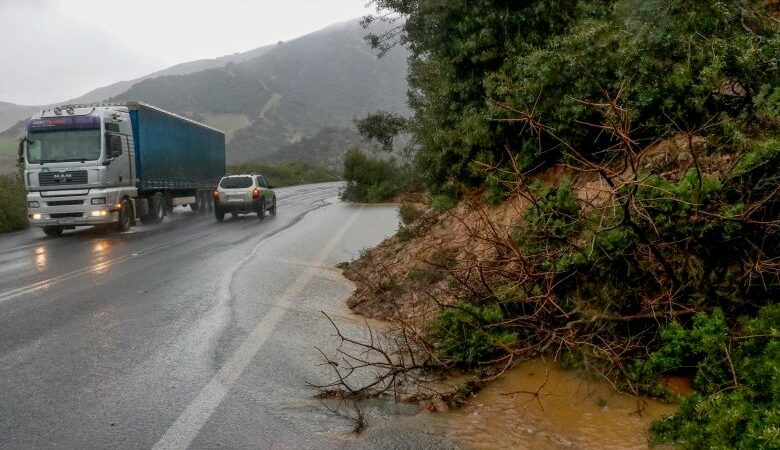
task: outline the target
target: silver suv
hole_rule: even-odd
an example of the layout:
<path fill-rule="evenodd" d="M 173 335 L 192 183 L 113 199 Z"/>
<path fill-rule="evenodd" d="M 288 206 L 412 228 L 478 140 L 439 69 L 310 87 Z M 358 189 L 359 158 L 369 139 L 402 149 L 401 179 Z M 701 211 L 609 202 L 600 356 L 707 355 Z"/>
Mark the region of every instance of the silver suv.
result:
<path fill-rule="evenodd" d="M 229 213 L 235 218 L 242 214 L 256 213 L 260 220 L 265 219 L 266 211 L 275 216 L 277 210 L 276 195 L 262 175 L 230 175 L 222 178 L 217 188 L 213 193 L 215 217 L 220 222 L 224 220 L 225 213 Z"/>

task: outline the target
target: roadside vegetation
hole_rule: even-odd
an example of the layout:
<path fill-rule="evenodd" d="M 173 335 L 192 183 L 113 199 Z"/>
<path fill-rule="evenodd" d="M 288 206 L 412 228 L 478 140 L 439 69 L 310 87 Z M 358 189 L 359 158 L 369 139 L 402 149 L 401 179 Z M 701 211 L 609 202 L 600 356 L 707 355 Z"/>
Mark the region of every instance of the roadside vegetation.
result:
<path fill-rule="evenodd" d="M 26 195 L 23 181 L 18 174 L 0 174 L 0 233 L 12 231 L 27 227 Z"/>
<path fill-rule="evenodd" d="M 285 162 L 277 165 L 273 165 L 260 162 L 248 162 L 239 164 L 229 165 L 227 169 L 229 173 L 237 174 L 240 173 L 255 173 L 264 175 L 268 182 L 275 187 L 281 187 L 304 184 L 335 181 L 341 180 L 338 175 L 328 170 L 313 166 L 303 162 Z"/>
<path fill-rule="evenodd" d="M 414 177 L 410 175 L 413 169 L 409 166 L 399 164 L 395 158 L 382 159 L 365 153 L 359 149 L 353 149 L 346 154 L 344 161 L 344 171 L 343 178 L 348 182 L 342 196 L 343 200 L 358 202 L 375 203 L 391 201 L 401 193 L 414 189 Z"/>
<path fill-rule="evenodd" d="M 366 396 L 413 384 L 434 368 L 473 370 L 479 383 L 492 378 L 525 359 L 544 356 L 603 378 L 624 392 L 673 399 L 663 380 L 673 374 L 690 380 L 692 390 L 673 417 L 657 421 L 652 428 L 654 442 L 686 448 L 780 448 L 780 246 L 780 9 L 777 2 L 578 0 L 537 2 L 377 0 L 381 19 L 396 25 L 389 33 L 368 37 L 381 52 L 403 44 L 410 50 L 411 120 L 381 112 L 362 120 L 361 133 L 387 147 L 398 134 L 412 134 L 413 164 L 396 173 L 355 153 L 347 160 L 346 180 L 354 180 L 364 198 L 396 196 L 404 184 L 398 175 L 423 178 L 428 194 L 428 211 L 405 224 L 399 235 L 351 264 L 346 273 L 360 285 L 349 305 L 366 314 L 394 320 L 397 331 L 387 337 L 393 346 L 364 343 L 361 349 L 385 361 L 371 386 L 352 385 L 342 377 L 354 366 L 341 364 L 334 388 Z M 421 265 L 394 269 L 399 261 L 416 261 Z M 358 167 L 375 174 L 361 178 Z M 473 391 L 472 385 L 448 399 Z"/>
<path fill-rule="evenodd" d="M 17 151 L 18 141 L 17 139 L 4 138 L 0 137 L 0 159 L 4 159 L 15 160 Z"/>

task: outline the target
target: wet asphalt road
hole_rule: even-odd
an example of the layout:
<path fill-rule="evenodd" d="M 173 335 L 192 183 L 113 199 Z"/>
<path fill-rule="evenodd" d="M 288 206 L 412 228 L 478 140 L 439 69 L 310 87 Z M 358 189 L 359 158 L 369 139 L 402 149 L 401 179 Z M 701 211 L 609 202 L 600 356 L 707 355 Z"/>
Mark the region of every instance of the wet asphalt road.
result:
<path fill-rule="evenodd" d="M 369 411 L 369 432 L 357 437 L 350 433 L 352 423 L 325 410 L 306 385 L 329 379 L 314 346 L 333 351 L 336 345 L 331 328 L 320 312 L 326 311 L 348 330 L 361 333 L 361 319 L 351 316 L 343 301 L 353 288 L 334 266 L 357 256 L 361 249 L 374 245 L 397 228 L 396 208 L 385 206 L 366 207 L 343 204 L 337 200 L 339 183 L 278 189 L 279 214 L 260 223 L 253 215 L 217 224 L 212 216 L 198 216 L 183 208 L 157 227 L 142 227 L 125 234 L 100 235 L 88 229 L 69 233 L 62 239 L 46 239 L 38 229 L 0 236 L 0 449 L 52 448 L 83 449 L 123 448 L 449 448 L 445 438 L 408 425 L 417 421 L 409 410 L 386 404 Z"/>

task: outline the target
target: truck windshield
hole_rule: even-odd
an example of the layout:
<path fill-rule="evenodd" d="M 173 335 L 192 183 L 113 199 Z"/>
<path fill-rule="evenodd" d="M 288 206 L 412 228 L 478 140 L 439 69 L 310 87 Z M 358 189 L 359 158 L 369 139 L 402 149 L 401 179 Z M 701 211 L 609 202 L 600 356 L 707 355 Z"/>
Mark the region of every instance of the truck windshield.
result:
<path fill-rule="evenodd" d="M 29 163 L 61 162 L 72 161 L 90 161 L 99 159 L 101 150 L 100 130 L 64 130 L 60 131 L 34 132 L 28 133 L 28 148 L 27 155 Z"/>
<path fill-rule="evenodd" d="M 231 177 L 223 178 L 220 183 L 220 187 L 227 189 L 247 188 L 252 186 L 252 178 L 247 176 L 243 176 L 239 177 Z"/>

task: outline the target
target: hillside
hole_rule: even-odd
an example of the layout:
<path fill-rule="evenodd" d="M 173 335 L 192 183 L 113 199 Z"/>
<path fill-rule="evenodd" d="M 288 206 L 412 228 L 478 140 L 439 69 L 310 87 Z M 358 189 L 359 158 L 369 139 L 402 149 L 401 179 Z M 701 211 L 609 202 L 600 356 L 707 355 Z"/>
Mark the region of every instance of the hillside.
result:
<path fill-rule="evenodd" d="M 99 102 L 123 93 L 139 82 L 146 80 L 164 76 L 181 75 L 185 75 L 209 69 L 218 68 L 230 63 L 242 62 L 259 56 L 266 52 L 272 46 L 264 46 L 245 52 L 241 52 L 210 59 L 204 59 L 182 63 L 170 67 L 133 80 L 122 81 L 106 86 L 95 89 L 81 96 L 63 103 L 84 103 Z"/>
<path fill-rule="evenodd" d="M 228 159 L 233 162 L 266 158 L 286 146 L 314 136 L 325 127 L 352 127 L 352 119 L 380 109 L 406 114 L 406 52 L 392 52 L 380 60 L 364 42 L 366 31 L 355 21 L 350 21 L 274 46 L 259 56 L 239 63 L 230 63 L 223 67 L 185 75 L 169 75 L 143 81 L 113 99 L 146 101 L 225 129 L 229 135 Z M 295 153 L 311 163 L 317 158 L 311 158 L 297 145 Z M 346 150 L 338 147 L 334 152 Z"/>
<path fill-rule="evenodd" d="M 228 160 L 233 163 L 253 160 L 280 161 L 301 161 L 335 170 L 339 169 L 346 149 L 360 143 L 351 120 L 380 109 L 407 115 L 406 97 L 407 53 L 401 48 L 379 59 L 364 41 L 367 31 L 354 20 L 334 25 L 291 41 L 218 58 L 200 60 L 177 65 L 135 80 L 124 81 L 96 89 L 66 103 L 133 100 L 147 102 L 206 123 L 225 131 L 228 142 Z M 39 108 L 0 103 L 0 130 L 12 127 Z M 10 130 L 0 137 L 14 138 L 18 130 Z"/>
<path fill-rule="evenodd" d="M 267 157 L 267 161 L 274 164 L 282 162 L 305 161 L 311 164 L 338 173 L 343 171 L 344 157 L 349 149 L 361 145 L 365 145 L 360 135 L 353 128 L 339 127 L 324 127 L 311 137 L 307 137 L 297 142 L 291 143 L 281 148 Z"/>
<path fill-rule="evenodd" d="M 40 106 L 34 106 L 18 105 L 6 102 L 0 102 L 0 131 L 5 130 L 31 114 L 41 108 Z"/>

